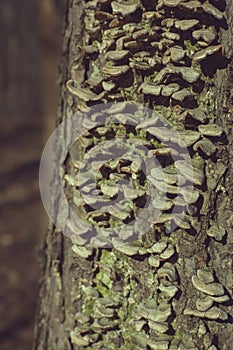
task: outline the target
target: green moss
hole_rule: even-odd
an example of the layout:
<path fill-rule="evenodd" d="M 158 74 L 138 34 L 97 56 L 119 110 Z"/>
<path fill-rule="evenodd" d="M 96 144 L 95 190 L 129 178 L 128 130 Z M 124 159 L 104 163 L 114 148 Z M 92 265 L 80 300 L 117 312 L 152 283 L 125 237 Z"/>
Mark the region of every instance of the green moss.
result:
<path fill-rule="evenodd" d="M 96 279 L 100 281 L 107 287 L 110 289 L 112 288 L 112 281 L 109 275 L 107 275 L 107 273 L 103 271 L 101 271 L 96 275 Z"/>
<path fill-rule="evenodd" d="M 110 294 L 109 289 L 113 288 L 112 287 L 112 280 L 109 272 L 105 270 L 100 268 L 100 270 L 97 274 L 95 278 L 96 283 L 97 281 L 98 288 L 102 295 L 103 292 L 105 297 L 106 296 Z M 112 253 L 111 251 L 106 250 L 102 250 L 100 261 L 101 264 L 102 262 L 104 266 L 105 264 L 109 269 L 110 272 L 114 267 L 116 259 Z"/>
<path fill-rule="evenodd" d="M 109 219 L 109 223 L 111 228 L 117 228 L 125 224 L 121 223 L 123 222 L 116 219 L 111 216 Z"/>
<path fill-rule="evenodd" d="M 128 102 L 135 101 L 135 102 L 138 101 L 139 98 L 138 93 L 137 91 L 138 87 L 137 85 L 132 85 L 132 86 L 127 88 L 121 89 L 121 92 L 125 98 L 126 98 Z"/>
<path fill-rule="evenodd" d="M 185 47 L 185 49 L 187 53 L 187 57 L 188 55 L 191 59 L 195 53 L 196 52 L 202 49 L 200 45 L 198 43 L 194 44 L 192 44 L 190 40 L 186 40 L 184 41 Z"/>
<path fill-rule="evenodd" d="M 115 263 L 117 259 L 115 255 L 112 251 L 106 250 L 102 250 L 101 252 L 101 256 L 100 261 L 104 263 L 109 266 L 114 266 Z"/>
<path fill-rule="evenodd" d="M 197 95 L 197 99 L 198 105 L 199 107 L 205 110 L 208 115 L 208 117 L 213 123 L 214 119 L 215 110 L 216 96 L 215 86 L 214 83 L 213 78 L 207 77 L 205 77 L 205 86 L 203 90 L 200 94 Z"/>
<path fill-rule="evenodd" d="M 174 335 L 174 340 L 180 341 L 180 343 L 183 339 L 183 334 L 178 331 L 176 331 Z"/>
<path fill-rule="evenodd" d="M 93 313 L 96 301 L 94 297 L 93 299 L 92 292 L 92 287 L 86 287 L 82 285 L 82 291 L 84 295 L 84 300 L 82 305 L 83 311 L 84 313 L 88 315 L 92 315 Z"/>
<path fill-rule="evenodd" d="M 91 224 L 95 226 L 97 223 L 92 217 L 90 217 L 86 220 L 84 220 Z"/>
<path fill-rule="evenodd" d="M 93 72 L 94 75 L 98 76 L 102 73 L 101 72 L 99 68 L 95 63 L 93 60 L 92 64 Z"/>

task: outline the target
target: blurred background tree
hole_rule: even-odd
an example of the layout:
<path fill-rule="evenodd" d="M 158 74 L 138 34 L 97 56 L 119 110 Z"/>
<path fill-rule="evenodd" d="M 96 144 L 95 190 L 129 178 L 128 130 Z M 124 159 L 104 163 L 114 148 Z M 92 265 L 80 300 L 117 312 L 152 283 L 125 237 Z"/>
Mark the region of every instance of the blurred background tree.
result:
<path fill-rule="evenodd" d="M 35 310 L 38 292 L 39 266 L 37 259 L 36 247 L 47 224 L 47 219 L 41 203 L 38 185 L 38 170 L 40 158 L 44 143 L 55 124 L 58 90 L 57 80 L 59 59 L 61 51 L 61 40 L 64 0 L 2 0 L 0 14 L 0 118 L 1 167 L 0 190 L 0 293 L 1 300 L 0 313 L 0 350 L 24 350 L 31 349 Z"/>

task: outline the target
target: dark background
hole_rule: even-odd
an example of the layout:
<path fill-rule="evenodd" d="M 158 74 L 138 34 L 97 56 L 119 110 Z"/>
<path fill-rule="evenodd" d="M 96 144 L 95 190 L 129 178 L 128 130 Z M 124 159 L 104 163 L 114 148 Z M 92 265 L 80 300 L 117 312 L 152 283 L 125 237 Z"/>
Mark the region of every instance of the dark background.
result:
<path fill-rule="evenodd" d="M 0 17 L 0 149 L 1 158 L 0 165 L 1 172 L 0 181 L 0 350 L 24 350 L 31 349 L 35 313 L 38 296 L 38 285 L 41 274 L 37 248 L 42 240 L 48 224 L 48 219 L 41 202 L 38 184 L 38 173 L 41 154 L 47 139 L 55 126 L 56 110 L 59 101 L 58 70 L 62 44 L 62 24 L 64 16 L 64 0 L 1 0 Z"/>

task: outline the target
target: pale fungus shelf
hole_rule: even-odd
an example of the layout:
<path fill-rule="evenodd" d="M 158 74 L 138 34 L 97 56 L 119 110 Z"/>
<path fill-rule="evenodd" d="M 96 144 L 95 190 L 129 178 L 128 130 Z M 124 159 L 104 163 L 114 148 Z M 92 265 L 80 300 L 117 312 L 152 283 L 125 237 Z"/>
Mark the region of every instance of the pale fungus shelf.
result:
<path fill-rule="evenodd" d="M 223 321 L 228 319 L 228 313 L 216 306 L 215 305 L 226 302 L 230 300 L 229 295 L 225 294 L 225 290 L 223 286 L 219 283 L 215 282 L 214 275 L 210 271 L 204 270 L 198 270 L 196 275 L 192 276 L 192 281 L 193 285 L 199 293 L 199 297 L 196 301 L 196 310 L 191 309 L 188 307 L 184 310 L 184 314 L 212 320 L 223 320 Z"/>
<path fill-rule="evenodd" d="M 192 278 L 192 282 L 195 288 L 200 291 L 206 294 L 213 296 L 220 296 L 224 295 L 224 289 L 222 285 L 221 284 L 212 282 L 213 283 L 206 283 L 201 280 L 196 276 L 194 275 Z"/>
<path fill-rule="evenodd" d="M 210 226 L 208 230 L 207 229 L 207 234 L 208 236 L 213 238 L 217 241 L 222 241 L 222 240 L 226 234 L 226 230 L 222 226 L 217 224 L 217 223 L 212 220 L 210 222 Z"/>

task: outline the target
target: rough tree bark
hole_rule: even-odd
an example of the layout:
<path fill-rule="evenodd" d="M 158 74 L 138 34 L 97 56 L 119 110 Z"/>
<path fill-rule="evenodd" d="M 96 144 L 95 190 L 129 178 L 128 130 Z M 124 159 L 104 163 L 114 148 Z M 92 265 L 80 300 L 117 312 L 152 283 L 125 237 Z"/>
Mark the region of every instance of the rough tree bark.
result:
<path fill-rule="evenodd" d="M 155 224 L 149 236 L 145 237 L 143 244 L 146 249 L 156 240 L 164 240 L 172 245 L 176 252 L 166 263 L 161 258 L 159 269 L 149 262 L 150 256 L 157 257 L 156 252 L 129 256 L 114 249 L 102 249 L 86 259 L 76 255 L 72 250 L 72 242 L 53 226 L 49 228 L 42 250 L 43 258 L 43 273 L 33 349 L 65 350 L 72 349 L 213 349 L 231 350 L 233 341 L 232 322 L 233 310 L 232 306 L 233 278 L 232 270 L 233 222 L 232 202 L 233 198 L 232 175 L 233 143 L 232 128 L 232 39 L 233 29 L 232 19 L 233 9 L 230 0 L 226 4 L 222 1 L 182 2 L 178 0 L 150 1 L 142 0 L 136 8 L 131 1 L 118 6 L 109 0 L 98 0 L 99 12 L 95 1 L 70 0 L 67 10 L 62 71 L 62 85 L 61 102 L 58 123 L 77 110 L 85 108 L 86 104 L 84 95 L 90 93 L 83 84 L 94 71 L 111 81 L 112 72 L 106 69 L 104 57 L 107 51 L 115 50 L 116 39 L 118 50 L 123 49 L 131 52 L 120 52 L 125 58 L 114 65 L 127 65 L 131 61 L 129 76 L 115 79 L 117 85 L 104 97 L 108 100 L 140 102 L 158 111 L 177 127 L 201 131 L 202 142 L 189 148 L 190 152 L 206 179 L 203 184 L 197 183 L 196 187 L 203 198 L 188 207 L 187 221 L 180 222 L 177 229 L 168 236 L 163 232 L 163 226 Z M 186 88 L 183 97 L 172 92 L 160 97 L 161 85 L 178 84 L 180 89 Z M 154 74 L 166 67 L 195 67 L 189 73 L 165 72 L 160 78 Z M 175 266 L 177 277 L 173 277 L 165 268 L 171 269 L 171 265 Z M 147 60 L 147 53 L 136 56 L 139 51 L 149 51 L 149 56 L 153 55 L 154 60 Z M 97 94 L 101 92 L 100 82 L 96 87 L 91 86 L 92 91 Z M 69 93 L 65 84 L 71 78 L 74 85 L 69 83 Z M 178 22 L 185 19 L 198 19 L 192 22 Z M 213 29 L 204 35 L 204 26 Z M 101 44 L 104 33 L 106 42 L 105 47 Z M 133 77 L 133 84 L 127 83 L 128 77 Z M 225 20 L 220 13 L 225 10 Z M 218 45 L 223 45 L 225 53 L 221 53 L 222 48 Z M 133 28 L 124 24 L 133 23 Z M 135 27 L 143 31 L 136 33 Z M 195 74 L 202 69 L 202 75 Z M 97 20 L 93 25 L 94 14 Z M 220 124 L 221 128 L 211 126 Z M 209 123 L 208 128 L 201 126 Z M 123 41 L 118 40 L 123 36 Z"/>

